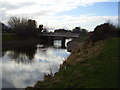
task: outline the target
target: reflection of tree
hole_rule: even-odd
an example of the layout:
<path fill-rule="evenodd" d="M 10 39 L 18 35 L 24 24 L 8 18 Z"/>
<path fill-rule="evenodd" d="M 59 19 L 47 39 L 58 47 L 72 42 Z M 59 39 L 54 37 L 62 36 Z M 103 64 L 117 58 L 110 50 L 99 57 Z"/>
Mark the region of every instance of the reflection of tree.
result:
<path fill-rule="evenodd" d="M 7 55 L 14 60 L 15 60 L 15 62 L 19 64 L 22 63 L 27 64 L 32 62 L 32 59 L 28 59 L 30 58 L 24 53 L 17 53 L 13 51 L 9 51 L 9 53 Z"/>
<path fill-rule="evenodd" d="M 5 54 L 6 51 L 10 51 L 7 53 L 9 57 L 16 61 L 18 63 L 23 63 L 28 64 L 26 63 L 31 63 L 33 58 L 36 51 L 36 46 L 32 45 L 34 46 L 32 46 L 28 45 L 30 46 L 19 47 L 13 48 L 13 47 L 4 51 Z"/>

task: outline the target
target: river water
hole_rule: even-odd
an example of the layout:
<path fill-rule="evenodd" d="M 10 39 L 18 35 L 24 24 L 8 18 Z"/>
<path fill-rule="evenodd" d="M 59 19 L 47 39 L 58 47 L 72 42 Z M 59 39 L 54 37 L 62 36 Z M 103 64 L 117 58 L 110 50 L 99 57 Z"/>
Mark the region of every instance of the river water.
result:
<path fill-rule="evenodd" d="M 1 56 L 0 60 L 2 60 L 2 87 L 5 88 L 24 88 L 28 86 L 32 86 L 39 80 L 44 80 L 44 74 L 46 74 L 50 73 L 51 70 L 53 74 L 57 72 L 58 72 L 60 66 L 63 62 L 70 54 L 66 49 L 58 48 L 61 46 L 60 43 L 62 41 L 57 40 L 55 41 L 54 42 L 54 46 L 50 46 L 48 47 L 44 45 L 39 44 L 35 45 L 30 45 L 22 47 L 13 47 L 8 49 L 4 49 L 3 51 L 2 58 Z"/>

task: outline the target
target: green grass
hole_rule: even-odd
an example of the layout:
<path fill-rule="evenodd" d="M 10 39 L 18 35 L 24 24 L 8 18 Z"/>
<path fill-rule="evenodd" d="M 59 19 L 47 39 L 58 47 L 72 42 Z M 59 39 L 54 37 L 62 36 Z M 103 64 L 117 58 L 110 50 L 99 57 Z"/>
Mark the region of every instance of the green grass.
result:
<path fill-rule="evenodd" d="M 7 33 L 3 33 L 2 36 L 2 40 L 3 42 L 8 41 L 15 41 L 20 40 L 22 39 L 15 34 Z"/>
<path fill-rule="evenodd" d="M 96 56 L 94 56 L 88 60 L 87 60 L 82 63 L 77 63 L 77 64 L 62 70 L 53 77 L 51 78 L 46 78 L 46 80 L 41 82 L 40 80 L 37 84 L 36 84 L 34 88 L 67 88 L 117 88 L 119 87 L 118 78 L 118 40 L 120 40 L 120 39 L 115 38 L 111 38 L 111 39 L 104 41 L 103 40 L 104 46 L 104 48 L 101 53 Z"/>
<path fill-rule="evenodd" d="M 82 79 L 82 87 L 91 88 L 118 88 L 118 48 L 117 39 L 113 38 L 115 39 L 108 40 L 105 44 L 105 48 L 100 55 L 97 56 L 92 58 L 85 63 L 87 63 L 91 65 L 88 69 L 87 72 L 89 74 L 85 74 L 88 76 L 87 77 Z M 86 73 L 84 72 L 86 71 L 82 72 L 84 74 Z M 83 65 L 83 69 L 85 68 Z M 91 69 L 93 70 L 90 70 Z"/>
<path fill-rule="evenodd" d="M 15 34 L 11 33 L 3 33 L 2 36 L 2 40 L 3 42 L 12 41 L 20 41 L 31 40 L 35 40 L 35 38 L 31 37 L 27 38 L 29 37 L 21 37 Z"/>

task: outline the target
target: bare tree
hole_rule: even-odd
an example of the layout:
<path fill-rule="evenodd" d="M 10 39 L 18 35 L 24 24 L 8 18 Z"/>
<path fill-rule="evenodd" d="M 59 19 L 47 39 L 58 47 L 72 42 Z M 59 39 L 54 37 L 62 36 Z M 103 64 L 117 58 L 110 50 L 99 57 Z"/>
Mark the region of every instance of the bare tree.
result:
<path fill-rule="evenodd" d="M 20 24 L 20 18 L 15 17 L 11 17 L 8 22 L 8 23 L 11 27 L 12 28 L 16 28 L 17 25 Z"/>
<path fill-rule="evenodd" d="M 27 22 L 28 20 L 24 18 L 17 17 L 13 16 L 15 17 L 10 17 L 9 21 L 8 19 L 8 25 L 9 23 L 10 27 L 14 29 L 18 27 L 16 26 L 23 25 L 27 25 Z"/>
<path fill-rule="evenodd" d="M 19 35 L 24 36 L 35 36 L 36 35 L 37 27 L 37 22 L 34 20 L 25 18 L 15 17 L 11 17 L 8 22 L 8 23 L 14 32 Z"/>

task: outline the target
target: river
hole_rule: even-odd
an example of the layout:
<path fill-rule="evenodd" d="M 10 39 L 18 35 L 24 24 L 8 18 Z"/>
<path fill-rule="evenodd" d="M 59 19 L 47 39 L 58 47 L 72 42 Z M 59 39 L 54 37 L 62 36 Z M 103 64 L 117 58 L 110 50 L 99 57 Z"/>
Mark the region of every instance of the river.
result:
<path fill-rule="evenodd" d="M 59 47 L 61 46 L 60 43 L 62 41 L 57 40 L 55 41 L 54 42 L 54 46 L 49 46 L 49 47 L 45 45 L 41 44 L 33 45 L 24 46 L 20 47 L 14 47 L 7 49 L 3 49 L 2 56 L 0 59 L 2 62 L 0 62 L 1 63 L 2 63 L 2 88 L 24 88 L 28 86 L 32 86 L 39 80 L 44 80 L 44 74 L 47 74 L 51 72 L 51 70 L 53 74 L 57 72 L 58 72 L 60 66 L 63 62 L 70 54 L 66 49 L 63 49 Z M 70 40 L 66 40 L 66 44 L 68 41 Z"/>

